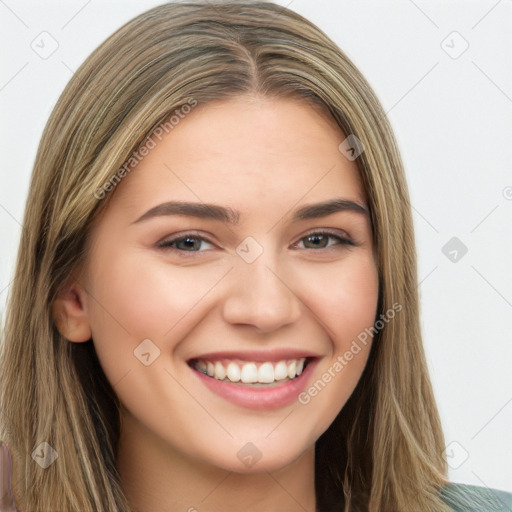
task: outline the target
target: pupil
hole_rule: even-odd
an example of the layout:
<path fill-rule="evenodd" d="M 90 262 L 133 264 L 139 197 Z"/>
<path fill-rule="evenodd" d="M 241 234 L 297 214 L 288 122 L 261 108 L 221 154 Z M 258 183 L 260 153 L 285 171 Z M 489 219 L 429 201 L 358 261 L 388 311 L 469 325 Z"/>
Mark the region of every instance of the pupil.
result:
<path fill-rule="evenodd" d="M 327 241 L 327 237 L 323 235 L 312 235 L 308 237 L 308 241 L 311 242 L 314 247 L 324 247 L 326 246 L 325 242 Z"/>
<path fill-rule="evenodd" d="M 185 249 L 197 249 L 197 244 L 198 240 L 190 237 L 186 237 L 188 238 L 184 238 L 181 242 Z"/>

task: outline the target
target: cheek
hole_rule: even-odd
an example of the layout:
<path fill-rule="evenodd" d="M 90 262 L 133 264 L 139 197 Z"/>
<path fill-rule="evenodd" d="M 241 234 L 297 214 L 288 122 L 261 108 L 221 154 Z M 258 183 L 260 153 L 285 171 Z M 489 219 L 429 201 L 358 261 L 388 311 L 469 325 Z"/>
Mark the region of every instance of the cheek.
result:
<path fill-rule="evenodd" d="M 174 339 L 181 328 L 188 321 L 194 310 L 219 280 L 223 273 L 223 269 L 215 268 L 183 267 L 167 264 L 160 259 L 141 258 L 135 253 L 125 256 L 119 255 L 112 259 L 116 265 L 99 265 L 92 287 L 95 296 L 92 302 L 91 321 L 99 339 L 105 338 L 102 334 L 117 332 L 124 338 L 128 337 L 135 343 L 147 338 L 159 341 L 170 337 Z"/>
<path fill-rule="evenodd" d="M 310 385 L 299 397 L 299 402 L 317 418 L 315 430 L 317 436 L 325 431 L 343 407 L 354 390 L 366 366 L 371 346 L 371 337 L 366 333 L 374 325 L 378 299 L 378 274 L 373 258 L 366 255 L 360 258 L 347 259 L 336 269 L 324 267 L 317 270 L 314 276 L 310 275 L 315 285 L 310 294 L 307 305 L 314 314 L 318 322 L 322 324 L 329 339 L 331 355 L 320 361 Z"/>
<path fill-rule="evenodd" d="M 373 325 L 375 318 L 378 299 L 378 275 L 373 258 L 369 255 L 355 255 L 333 266 L 327 265 L 320 265 L 314 270 L 310 269 L 307 281 L 314 284 L 309 286 L 310 293 L 302 295 L 307 298 L 307 306 L 314 312 L 317 319 L 324 327 L 331 340 L 335 352 L 345 351 L 355 337 L 366 328 Z"/>

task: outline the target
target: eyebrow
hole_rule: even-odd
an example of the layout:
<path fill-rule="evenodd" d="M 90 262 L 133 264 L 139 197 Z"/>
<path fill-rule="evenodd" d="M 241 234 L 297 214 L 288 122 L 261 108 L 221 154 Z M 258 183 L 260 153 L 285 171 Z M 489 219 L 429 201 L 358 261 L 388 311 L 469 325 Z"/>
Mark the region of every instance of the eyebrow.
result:
<path fill-rule="evenodd" d="M 198 203 L 175 201 L 170 201 L 153 207 L 137 219 L 132 224 L 138 223 L 156 217 L 174 215 L 182 215 L 223 222 L 234 225 L 238 224 L 240 217 L 240 212 L 228 207 L 205 203 Z M 364 204 L 341 198 L 336 198 L 331 200 L 304 206 L 295 211 L 291 220 L 293 222 L 324 217 L 338 212 L 349 211 L 357 213 L 369 217 L 369 212 L 368 207 Z"/>

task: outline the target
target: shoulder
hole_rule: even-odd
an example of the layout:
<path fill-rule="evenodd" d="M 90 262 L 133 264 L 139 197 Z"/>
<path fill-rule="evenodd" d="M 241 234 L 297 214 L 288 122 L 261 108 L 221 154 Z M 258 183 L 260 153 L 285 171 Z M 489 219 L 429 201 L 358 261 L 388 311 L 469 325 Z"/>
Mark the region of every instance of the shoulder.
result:
<path fill-rule="evenodd" d="M 481 487 L 463 484 L 449 483 L 443 489 L 441 493 L 441 498 L 456 512 L 512 512 L 512 493 Z"/>

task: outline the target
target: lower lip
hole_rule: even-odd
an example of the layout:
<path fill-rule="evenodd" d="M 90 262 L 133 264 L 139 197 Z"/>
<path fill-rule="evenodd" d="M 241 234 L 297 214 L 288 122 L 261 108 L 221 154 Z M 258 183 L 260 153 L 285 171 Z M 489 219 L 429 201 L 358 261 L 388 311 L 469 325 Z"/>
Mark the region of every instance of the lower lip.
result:
<path fill-rule="evenodd" d="M 300 376 L 281 385 L 265 388 L 258 388 L 221 381 L 205 375 L 197 370 L 192 369 L 195 375 L 214 393 L 237 405 L 250 409 L 259 410 L 267 410 L 278 409 L 287 406 L 297 400 L 299 394 L 305 389 L 309 378 L 316 364 L 317 360 L 310 360 L 310 361 Z"/>

